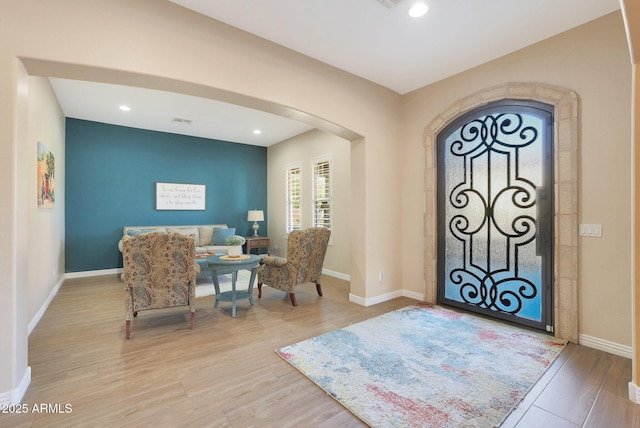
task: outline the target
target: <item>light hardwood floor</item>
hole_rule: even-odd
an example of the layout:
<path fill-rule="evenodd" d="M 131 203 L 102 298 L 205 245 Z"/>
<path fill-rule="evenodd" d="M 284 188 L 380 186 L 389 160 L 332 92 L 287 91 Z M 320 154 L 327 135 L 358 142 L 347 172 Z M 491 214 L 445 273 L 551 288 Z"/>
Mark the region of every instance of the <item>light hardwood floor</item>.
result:
<path fill-rule="evenodd" d="M 365 308 L 348 301 L 349 282 L 323 276 L 324 297 L 318 297 L 312 284 L 302 285 L 297 294 L 299 307 L 292 307 L 285 293 L 265 287 L 262 298 L 252 307 L 247 301 L 239 302 L 237 318 L 230 317 L 230 304 L 224 303 L 214 310 L 214 296 L 198 298 L 195 330 L 189 330 L 188 311 L 184 308 L 141 313 L 133 323 L 131 340 L 124 340 L 124 312 L 123 287 L 115 275 L 67 280 L 29 338 L 29 364 L 32 370 L 32 381 L 23 401 L 31 410 L 34 405 L 71 405 L 71 413 L 30 413 L 19 415 L 0 414 L 0 427 L 115 427 L 126 426 L 183 427 L 361 427 L 363 423 L 274 353 L 276 349 L 416 302 L 403 297 Z M 627 400 L 627 384 L 631 377 L 631 360 L 581 346 L 570 344 L 520 405 L 504 423 L 504 427 L 640 427 L 640 407 Z"/>

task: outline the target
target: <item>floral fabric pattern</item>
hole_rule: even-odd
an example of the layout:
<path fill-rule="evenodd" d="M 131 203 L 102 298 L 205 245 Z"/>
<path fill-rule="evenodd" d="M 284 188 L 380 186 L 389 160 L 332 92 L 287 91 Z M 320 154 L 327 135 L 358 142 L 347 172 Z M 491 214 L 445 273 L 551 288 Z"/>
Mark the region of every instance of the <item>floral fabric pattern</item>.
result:
<path fill-rule="evenodd" d="M 196 276 L 200 269 L 199 265 L 195 261 L 195 237 L 176 233 L 152 232 L 131 237 L 127 236 L 123 239 L 123 255 L 124 269 L 123 280 L 125 284 L 125 320 L 131 320 L 136 312 L 152 309 L 156 309 L 180 306 L 189 306 L 192 313 L 195 312 L 195 290 Z"/>
<path fill-rule="evenodd" d="M 258 282 L 293 294 L 297 285 L 309 282 L 319 283 L 331 231 L 322 227 L 315 227 L 302 230 L 292 231 L 289 235 L 287 243 L 287 259 L 267 256 L 262 260 L 262 264 L 258 270 Z"/>

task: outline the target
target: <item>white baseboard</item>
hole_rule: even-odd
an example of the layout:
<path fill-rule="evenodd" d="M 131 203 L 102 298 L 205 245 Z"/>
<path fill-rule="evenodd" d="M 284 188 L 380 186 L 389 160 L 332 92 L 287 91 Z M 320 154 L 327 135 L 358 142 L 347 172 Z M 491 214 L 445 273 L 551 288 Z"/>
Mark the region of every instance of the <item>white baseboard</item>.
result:
<path fill-rule="evenodd" d="M 74 272 L 66 273 L 64 277 L 67 279 L 78 278 L 82 278 L 96 276 L 100 276 L 114 274 L 120 274 L 123 272 L 123 268 L 112 268 L 114 269 L 94 270 L 90 271 Z M 322 273 L 329 276 L 348 281 L 350 281 L 350 275 L 325 269 L 323 269 Z"/>
<path fill-rule="evenodd" d="M 579 344 L 585 346 L 603 351 L 626 358 L 632 359 L 633 353 L 632 347 L 620 344 L 595 337 L 587 335 L 580 334 L 578 340 L 579 338 Z"/>
<path fill-rule="evenodd" d="M 12 390 L 4 393 L 0 393 L 0 405 L 2 406 L 12 404 L 20 404 L 30 384 L 31 380 L 31 367 L 27 365 L 27 368 L 18 386 Z"/>
<path fill-rule="evenodd" d="M 122 273 L 122 268 L 116 268 L 112 269 L 100 270 L 66 273 L 65 273 L 56 284 L 47 298 L 28 325 L 28 334 L 30 335 L 37 325 L 45 313 L 54 297 L 56 296 L 60 288 L 66 279 L 77 278 L 83 278 L 88 277 Z"/>
<path fill-rule="evenodd" d="M 19 385 L 13 390 L 12 395 L 12 403 L 16 404 L 21 402 L 30 384 L 31 380 L 31 367 L 27 366 L 25 373 Z"/>
<path fill-rule="evenodd" d="M 579 334 L 579 344 L 589 347 L 600 350 L 631 359 L 633 354 L 632 347 L 624 345 L 587 335 Z M 424 294 L 406 290 L 399 290 L 393 292 L 384 294 L 370 298 L 363 298 L 350 293 L 349 300 L 354 303 L 364 306 L 370 306 L 400 297 L 406 297 L 420 301 L 424 301 Z M 79 278 L 115 274 L 120 274 L 124 270 L 121 268 L 78 272 L 66 273 L 64 278 Z M 39 312 L 29 325 L 29 333 L 31 332 L 44 313 L 53 298 L 62 284 L 62 279 L 56 286 Z M 329 276 L 348 281 L 350 281 L 350 275 L 325 269 L 323 269 L 322 273 Z"/>
<path fill-rule="evenodd" d="M 387 301 L 392 300 L 399 297 L 407 297 L 416 300 L 420 301 L 424 301 L 424 295 L 421 293 L 414 292 L 406 290 L 399 290 L 389 293 L 388 293 L 371 298 L 363 298 L 350 293 L 349 295 L 349 299 L 351 302 L 359 304 L 366 307 Z"/>
<path fill-rule="evenodd" d="M 631 382 L 630 381 L 628 385 L 629 387 L 629 398 L 633 403 L 640 404 L 640 390 L 637 385 Z"/>
<path fill-rule="evenodd" d="M 63 275 L 50 293 L 47 298 L 33 318 L 28 325 L 28 335 L 30 335 L 48 308 L 51 302 L 56 295 L 60 288 L 64 282 L 66 275 Z"/>
<path fill-rule="evenodd" d="M 403 290 L 402 296 L 423 302 L 425 301 L 424 295 L 425 294 L 416 292 L 405 290 Z"/>
<path fill-rule="evenodd" d="M 587 335 L 579 334 L 579 344 L 585 346 L 603 351 L 626 358 L 632 359 L 633 353 L 632 347 Z M 424 296 L 420 293 L 404 290 L 400 290 L 370 298 L 363 298 L 350 293 L 349 298 L 350 301 L 366 307 L 394 299 L 400 297 L 406 297 L 420 301 L 424 301 Z M 640 400 L 638 397 L 638 404 Z M 640 397 L 640 392 L 638 393 Z"/>
<path fill-rule="evenodd" d="M 119 274 L 123 272 L 123 268 L 111 268 L 113 269 L 94 270 L 90 271 L 74 272 L 65 273 L 65 279 L 81 278 L 106 275 Z"/>
<path fill-rule="evenodd" d="M 350 281 L 350 275 L 325 269 L 323 267 L 322 274 L 340 279 L 347 281 Z"/>

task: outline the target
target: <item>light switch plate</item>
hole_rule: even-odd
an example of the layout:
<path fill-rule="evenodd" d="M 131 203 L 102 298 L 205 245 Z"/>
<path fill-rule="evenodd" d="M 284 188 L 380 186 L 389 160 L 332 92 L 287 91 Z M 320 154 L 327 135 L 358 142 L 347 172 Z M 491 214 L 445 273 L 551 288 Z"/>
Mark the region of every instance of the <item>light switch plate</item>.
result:
<path fill-rule="evenodd" d="M 579 224 L 579 235 L 587 237 L 602 237 L 602 224 Z"/>

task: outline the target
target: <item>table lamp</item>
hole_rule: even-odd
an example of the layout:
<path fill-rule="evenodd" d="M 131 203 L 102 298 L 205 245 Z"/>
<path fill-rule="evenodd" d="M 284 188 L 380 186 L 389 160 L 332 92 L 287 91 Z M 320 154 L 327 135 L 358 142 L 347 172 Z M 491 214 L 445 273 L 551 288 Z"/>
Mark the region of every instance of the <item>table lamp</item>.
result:
<path fill-rule="evenodd" d="M 248 213 L 247 221 L 253 221 L 254 223 L 253 225 L 254 237 L 257 237 L 258 235 L 259 226 L 257 222 L 260 221 L 264 221 L 264 215 L 262 210 L 249 210 Z"/>

